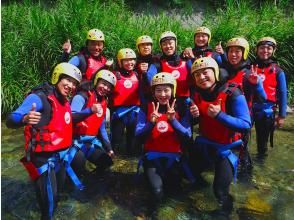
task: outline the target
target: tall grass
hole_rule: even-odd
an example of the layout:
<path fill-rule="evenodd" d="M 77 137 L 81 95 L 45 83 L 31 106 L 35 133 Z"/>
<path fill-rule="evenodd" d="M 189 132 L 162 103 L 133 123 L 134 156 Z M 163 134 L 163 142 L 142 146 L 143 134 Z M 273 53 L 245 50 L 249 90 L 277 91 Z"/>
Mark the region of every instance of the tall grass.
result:
<path fill-rule="evenodd" d="M 77 51 L 85 42 L 85 37 L 87 30 L 97 27 L 103 31 L 106 37 L 106 47 L 105 52 L 106 56 L 115 58 L 117 51 L 121 48 L 126 47 L 135 48 L 135 39 L 142 34 L 149 34 L 154 40 L 154 51 L 159 53 L 158 41 L 159 35 L 166 30 L 172 30 L 177 34 L 179 50 L 193 45 L 193 28 L 185 28 L 179 21 L 170 16 L 168 12 L 157 15 L 150 15 L 136 14 L 131 11 L 123 0 L 111 1 L 97 0 L 93 1 L 75 0 L 40 1 L 26 0 L 21 2 L 17 1 L 11 1 L 2 5 L 2 23 L 1 27 L 2 35 L 2 81 L 1 94 L 2 114 L 12 111 L 20 104 L 26 94 L 33 86 L 50 79 L 50 71 L 55 64 L 59 62 L 62 43 L 69 37 L 73 43 L 73 51 Z M 204 24 L 210 27 L 213 33 L 212 44 L 220 40 L 224 42 L 235 35 L 244 35 L 250 42 L 252 46 L 260 36 L 269 35 L 275 37 L 279 44 L 277 55 L 283 68 L 293 75 L 294 64 L 293 31 L 294 23 L 293 14 L 286 14 L 283 9 L 267 4 L 262 4 L 258 10 L 244 1 L 225 1 L 226 5 L 225 9 L 212 10 L 205 13 Z M 251 56 L 255 53 L 252 47 Z M 291 75 L 290 82 L 294 81 Z"/>

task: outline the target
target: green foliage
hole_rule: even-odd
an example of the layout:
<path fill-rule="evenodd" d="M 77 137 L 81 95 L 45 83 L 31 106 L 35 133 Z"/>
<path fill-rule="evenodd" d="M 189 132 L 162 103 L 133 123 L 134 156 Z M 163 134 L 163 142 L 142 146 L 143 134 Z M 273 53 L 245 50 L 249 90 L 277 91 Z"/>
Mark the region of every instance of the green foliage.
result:
<path fill-rule="evenodd" d="M 116 53 L 120 48 L 129 47 L 135 49 L 135 41 L 138 36 L 148 33 L 154 40 L 154 47 L 155 53 L 160 52 L 158 45 L 158 38 L 163 31 L 171 30 L 177 34 L 179 51 L 188 46 L 193 46 L 193 28 L 184 28 L 182 23 L 172 17 L 168 12 L 157 15 L 135 14 L 127 4 L 132 1 L 117 0 L 113 1 L 91 0 L 87 1 L 81 0 L 66 0 L 48 1 L 26 0 L 24 1 L 11 1 L 2 4 L 1 10 L 2 14 L 2 87 L 1 91 L 2 103 L 2 114 L 12 111 L 19 105 L 28 91 L 39 83 L 50 79 L 50 71 L 59 60 L 62 52 L 61 47 L 63 42 L 69 38 L 73 46 L 73 51 L 77 52 L 85 42 L 85 35 L 89 29 L 98 28 L 106 34 L 106 46 L 105 53 L 107 57 L 116 57 Z M 230 38 L 237 35 L 242 35 L 247 38 L 252 45 L 262 36 L 269 35 L 275 37 L 279 44 L 276 54 L 283 68 L 289 73 L 288 78 L 290 82 L 294 81 L 293 73 L 294 65 L 293 29 L 294 25 L 293 12 L 286 13 L 282 7 L 289 8 L 286 0 L 278 2 L 276 7 L 269 3 L 263 4 L 256 8 L 252 4 L 241 1 L 226 0 L 228 1 L 220 1 L 223 7 L 204 13 L 204 24 L 211 28 L 213 34 L 212 45 L 216 44 L 219 40 L 225 42 Z M 184 4 L 194 1 L 184 0 L 173 0 L 171 5 L 187 8 Z M 254 52 L 253 46 L 250 54 L 253 58 Z M 289 83 L 290 87 L 293 93 L 293 83 Z M 146 2 L 152 7 L 153 1 Z"/>

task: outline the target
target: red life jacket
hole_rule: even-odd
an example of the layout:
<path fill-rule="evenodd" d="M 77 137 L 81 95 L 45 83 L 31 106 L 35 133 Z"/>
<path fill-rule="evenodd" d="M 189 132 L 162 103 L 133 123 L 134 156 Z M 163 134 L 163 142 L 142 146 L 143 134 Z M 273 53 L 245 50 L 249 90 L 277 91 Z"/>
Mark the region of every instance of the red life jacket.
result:
<path fill-rule="evenodd" d="M 100 104 L 101 107 L 99 112 L 95 114 L 94 113 L 92 114 L 84 120 L 74 125 L 74 136 L 79 136 L 83 135 L 96 136 L 101 125 L 105 117 L 106 113 L 107 103 L 104 97 L 102 101 L 102 102 L 99 103 L 96 96 L 96 93 L 92 90 L 93 91 L 88 91 L 87 97 L 88 96 L 86 107 L 87 108 L 91 107 L 94 104 Z"/>
<path fill-rule="evenodd" d="M 263 68 L 258 68 L 257 71 L 263 83 L 263 87 L 267 95 L 267 100 L 271 101 L 275 103 L 277 100 L 277 78 L 277 71 L 276 64 L 272 64 L 267 67 Z"/>
<path fill-rule="evenodd" d="M 221 111 L 226 112 L 226 102 L 229 95 L 232 94 L 232 90 L 236 89 L 237 85 L 234 87 L 229 88 L 230 92 L 226 89 L 218 94 L 218 95 L 215 100 L 210 102 L 208 101 L 203 100 L 200 94 L 199 93 L 195 93 L 193 97 L 193 99 L 198 108 L 200 113 L 199 124 L 199 131 L 201 135 L 210 140 L 221 144 L 228 144 L 239 139 L 240 139 L 240 134 L 233 131 L 214 118 L 211 118 L 208 114 L 208 108 L 210 104 L 212 104 L 216 105 L 219 99 L 221 99 L 222 100 L 221 105 Z"/>
<path fill-rule="evenodd" d="M 140 105 L 139 92 L 139 81 L 135 71 L 131 71 L 130 75 L 129 76 L 125 76 L 119 73 L 120 72 L 113 73 L 115 74 L 117 79 L 117 83 L 114 89 L 113 94 L 113 105 L 114 107 L 123 106 L 127 106 Z"/>
<path fill-rule="evenodd" d="M 243 92 L 243 77 L 245 76 L 246 72 L 243 70 L 245 69 L 238 71 L 236 75 L 232 78 L 227 81 L 227 82 L 232 83 L 237 83 L 238 85 L 241 89 Z"/>
<path fill-rule="evenodd" d="M 174 67 L 174 66 L 169 65 L 167 61 L 163 59 L 162 61 L 161 59 L 161 67 L 163 72 L 167 72 L 172 74 L 176 80 L 177 82 L 176 96 L 179 97 L 188 97 L 190 96 L 189 83 L 189 75 L 188 70 L 186 66 L 186 61 L 181 60 L 179 65 Z"/>
<path fill-rule="evenodd" d="M 67 101 L 63 106 L 56 98 L 53 93 L 47 96 L 52 108 L 52 113 L 50 122 L 46 125 L 39 128 L 36 128 L 31 125 L 26 125 L 24 130 L 25 142 L 25 147 L 26 151 L 31 150 L 35 152 L 49 152 L 61 150 L 70 147 L 72 140 L 72 120 L 71 109 L 69 104 Z M 30 148 L 30 142 L 35 143 Z"/>
<path fill-rule="evenodd" d="M 148 152 L 152 151 L 159 152 L 173 153 L 177 153 L 181 152 L 180 143 L 180 141 L 175 131 L 171 125 L 168 121 L 167 116 L 166 114 L 161 114 L 161 116 L 159 117 L 157 122 L 147 139 L 144 145 L 144 151 Z M 153 111 L 152 103 L 148 103 L 147 118 L 150 118 Z M 179 117 L 177 114 L 176 116 L 177 120 Z"/>
<path fill-rule="evenodd" d="M 99 58 L 96 58 L 90 55 L 89 55 L 82 51 L 82 52 L 79 53 L 79 57 L 81 65 L 81 67 L 80 68 L 83 75 L 83 80 L 91 80 L 93 75 L 100 69 L 105 66 L 105 64 L 107 60 L 103 55 L 99 56 Z"/>

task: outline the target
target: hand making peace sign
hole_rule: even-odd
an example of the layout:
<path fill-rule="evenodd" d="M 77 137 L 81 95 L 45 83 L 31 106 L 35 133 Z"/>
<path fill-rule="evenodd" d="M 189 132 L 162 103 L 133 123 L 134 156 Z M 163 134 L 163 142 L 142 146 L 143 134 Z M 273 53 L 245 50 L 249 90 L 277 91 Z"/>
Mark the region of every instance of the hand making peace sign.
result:
<path fill-rule="evenodd" d="M 160 116 L 160 114 L 158 112 L 159 106 L 159 102 L 156 103 L 156 108 L 154 102 L 152 102 L 153 110 L 153 112 L 151 114 L 150 121 L 155 124 L 157 121 L 157 120 Z"/>
<path fill-rule="evenodd" d="M 168 120 L 172 120 L 175 119 L 175 115 L 176 113 L 174 108 L 176 100 L 177 99 L 174 99 L 171 106 L 170 105 L 168 101 L 167 104 L 167 116 Z"/>
<path fill-rule="evenodd" d="M 250 83 L 254 85 L 258 84 L 259 77 L 258 76 L 257 71 L 258 65 L 256 64 L 255 66 L 251 65 L 251 69 L 250 72 L 248 79 Z"/>

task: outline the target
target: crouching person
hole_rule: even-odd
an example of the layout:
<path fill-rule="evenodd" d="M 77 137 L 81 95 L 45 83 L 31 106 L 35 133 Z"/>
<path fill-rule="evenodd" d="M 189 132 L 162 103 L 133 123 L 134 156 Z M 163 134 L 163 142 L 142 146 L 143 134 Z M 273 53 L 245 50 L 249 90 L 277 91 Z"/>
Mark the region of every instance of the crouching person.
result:
<path fill-rule="evenodd" d="M 106 121 L 107 99 L 112 92 L 116 84 L 116 79 L 113 73 L 107 70 L 101 70 L 95 75 L 93 83 L 91 82 L 81 85 L 80 91 L 75 95 L 72 101 L 71 108 L 73 113 L 74 133 L 74 140 L 72 148 L 73 154 L 77 152 L 83 154 L 83 157 L 96 165 L 96 170 L 97 174 L 101 174 L 105 169 L 110 167 L 113 163 L 112 158 L 114 155 L 106 129 Z M 78 157 L 70 157 L 73 158 L 71 165 L 76 173 L 80 175 L 85 171 L 85 160 L 82 160 Z"/>
<path fill-rule="evenodd" d="M 196 137 L 195 142 L 195 146 L 191 149 L 190 160 L 191 167 L 196 178 L 196 181 L 201 178 L 200 174 L 208 165 L 213 164 L 215 168 L 213 186 L 214 194 L 219 203 L 221 212 L 227 215 L 232 211 L 233 205 L 232 198 L 229 193 L 230 185 L 232 181 L 233 177 L 237 170 L 238 158 L 230 149 L 241 146 L 242 144 L 240 132 L 244 132 L 251 127 L 251 122 L 248 107 L 245 98 L 237 84 L 231 83 L 226 83 L 222 84 L 219 80 L 219 68 L 215 60 L 209 57 L 198 58 L 193 64 L 192 69 L 192 74 L 195 82 L 196 92 L 192 95 L 194 103 L 190 108 L 191 114 L 195 117 L 199 117 L 199 130 L 200 136 Z"/>
<path fill-rule="evenodd" d="M 190 116 L 188 108 L 185 115 L 181 118 L 180 118 L 175 105 L 176 101 L 175 97 L 176 85 L 176 81 L 172 75 L 168 73 L 163 72 L 155 75 L 152 80 L 151 85 L 154 102 L 147 103 L 147 106 L 142 106 L 138 115 L 138 120 L 136 128 L 136 137 L 139 137 L 144 143 L 144 156 L 141 162 L 143 165 L 145 175 L 156 199 L 160 201 L 163 195 L 163 187 L 180 186 L 180 182 L 182 177 L 182 167 L 185 171 L 187 167 L 182 154 L 181 143 L 182 139 L 186 141 L 191 137 L 190 120 Z M 189 178 L 194 181 L 193 176 L 192 178 L 187 171 Z"/>
<path fill-rule="evenodd" d="M 72 142 L 72 118 L 70 105 L 67 99 L 74 91 L 82 78 L 80 70 L 76 67 L 67 63 L 60 63 L 53 70 L 51 84 L 47 83 L 40 85 L 33 89 L 20 106 L 20 107 L 10 114 L 7 119 L 7 127 L 14 128 L 25 126 L 24 134 L 25 138 L 25 148 L 26 156 L 20 160 L 25 166 L 34 182 L 37 198 L 41 211 L 41 219 L 52 219 L 54 209 L 57 207 L 58 196 L 61 191 L 65 178 L 65 169 L 62 160 Z"/>

